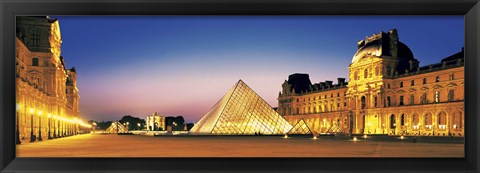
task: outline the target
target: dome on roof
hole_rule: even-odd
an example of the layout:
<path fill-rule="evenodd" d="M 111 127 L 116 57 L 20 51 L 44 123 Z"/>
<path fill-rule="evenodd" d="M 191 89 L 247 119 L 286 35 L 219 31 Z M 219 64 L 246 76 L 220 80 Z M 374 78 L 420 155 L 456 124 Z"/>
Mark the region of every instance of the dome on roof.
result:
<path fill-rule="evenodd" d="M 391 56 L 390 47 L 391 42 L 390 39 L 394 39 L 398 40 L 397 34 L 390 31 L 387 33 L 382 32 L 377 35 L 371 37 L 367 37 L 366 41 L 362 40 L 358 43 L 359 47 L 352 59 L 352 63 L 356 62 L 367 55 L 378 56 L 376 57 L 385 56 Z M 409 47 L 403 43 L 397 40 L 397 57 L 404 59 L 409 59 L 407 60 L 414 59 L 413 54 Z M 394 34 L 391 38 L 390 34 Z"/>

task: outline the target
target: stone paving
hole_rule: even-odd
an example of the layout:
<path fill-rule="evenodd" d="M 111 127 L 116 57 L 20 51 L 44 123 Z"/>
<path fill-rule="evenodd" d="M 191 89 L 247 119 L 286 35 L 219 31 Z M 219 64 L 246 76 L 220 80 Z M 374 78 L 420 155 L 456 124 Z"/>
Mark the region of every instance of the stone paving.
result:
<path fill-rule="evenodd" d="M 399 140 L 392 137 L 393 140 L 376 140 L 364 139 L 358 136 L 358 141 L 353 141 L 345 138 L 335 139 L 327 137 L 320 137 L 316 139 L 304 136 L 291 136 L 287 138 L 283 138 L 283 136 L 156 136 L 97 134 L 85 134 L 76 136 L 31 143 L 23 143 L 17 146 L 17 157 L 464 157 L 464 144 L 460 143 L 443 143 L 421 142 L 413 143 L 407 136 L 405 140 Z"/>

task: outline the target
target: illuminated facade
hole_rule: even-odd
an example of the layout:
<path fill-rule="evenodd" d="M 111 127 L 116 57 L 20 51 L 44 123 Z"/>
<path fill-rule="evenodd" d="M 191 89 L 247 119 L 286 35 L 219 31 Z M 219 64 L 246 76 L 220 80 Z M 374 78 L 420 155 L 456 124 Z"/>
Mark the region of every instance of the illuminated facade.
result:
<path fill-rule="evenodd" d="M 379 134 L 425 136 L 464 136 L 464 49 L 453 55 L 442 59 L 440 63 L 419 67 L 419 61 L 415 59 L 412 52 L 406 45 L 399 41 L 397 30 L 393 29 L 386 33 L 381 32 L 358 42 L 358 48 L 349 67 L 349 82 L 345 82 L 345 78 L 338 78 L 337 85 L 330 81 L 311 84 L 308 74 L 292 74 L 282 85 L 282 90 L 279 95 L 277 111 L 292 124 L 303 118 L 315 133 L 326 133 Z"/>
<path fill-rule="evenodd" d="M 272 109 L 270 105 L 259 96 L 249 87 L 243 81 L 239 80 L 227 93 L 227 94 L 218 101 L 199 121 L 190 131 L 190 134 L 202 134 L 225 135 L 246 135 L 263 134 L 267 135 L 278 134 L 286 134 L 292 127 L 285 119 Z"/>
<path fill-rule="evenodd" d="M 147 116 L 146 119 L 146 123 L 148 130 L 156 131 L 159 130 L 166 130 L 166 127 L 165 116 L 161 116 L 158 112 L 156 112 L 151 115 L 152 116 Z"/>
<path fill-rule="evenodd" d="M 61 56 L 61 47 L 62 40 L 58 21 L 49 19 L 48 17 L 17 17 L 16 30 L 16 91 L 17 113 L 17 135 L 19 142 L 30 142 L 68 136 L 75 135 L 91 126 L 83 122 L 78 118 L 80 113 L 78 104 L 80 98 L 78 91 L 76 80 L 77 73 L 74 67 L 70 69 L 66 68 L 64 59 Z"/>

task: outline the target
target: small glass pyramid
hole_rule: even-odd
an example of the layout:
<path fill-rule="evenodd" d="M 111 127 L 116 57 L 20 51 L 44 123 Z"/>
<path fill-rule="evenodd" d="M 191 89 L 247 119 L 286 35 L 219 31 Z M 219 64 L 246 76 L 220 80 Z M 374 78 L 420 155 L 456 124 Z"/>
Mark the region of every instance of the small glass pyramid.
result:
<path fill-rule="evenodd" d="M 305 122 L 303 118 L 299 120 L 287 134 L 313 134 L 309 127 L 308 126 Z"/>
<path fill-rule="evenodd" d="M 265 101 L 240 79 L 225 95 L 210 109 L 190 131 L 190 134 L 202 134 L 225 135 L 252 135 L 256 134 L 269 135 L 284 135 L 293 127 Z"/>
<path fill-rule="evenodd" d="M 128 131 L 128 129 L 120 123 L 118 122 L 113 122 L 109 128 L 108 128 L 104 131 L 101 133 L 127 133 Z"/>

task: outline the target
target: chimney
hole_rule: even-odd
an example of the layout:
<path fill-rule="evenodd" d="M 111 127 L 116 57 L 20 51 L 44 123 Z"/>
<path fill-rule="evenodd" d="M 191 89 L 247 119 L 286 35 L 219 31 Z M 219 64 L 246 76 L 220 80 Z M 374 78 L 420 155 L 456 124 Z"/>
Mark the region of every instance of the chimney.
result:
<path fill-rule="evenodd" d="M 343 86 L 345 82 L 345 78 L 338 78 L 337 77 L 338 85 Z"/>
<path fill-rule="evenodd" d="M 392 29 L 388 31 L 390 43 L 390 52 L 391 56 L 396 57 L 397 57 L 397 46 L 399 38 L 398 39 L 398 34 L 396 29 Z"/>

